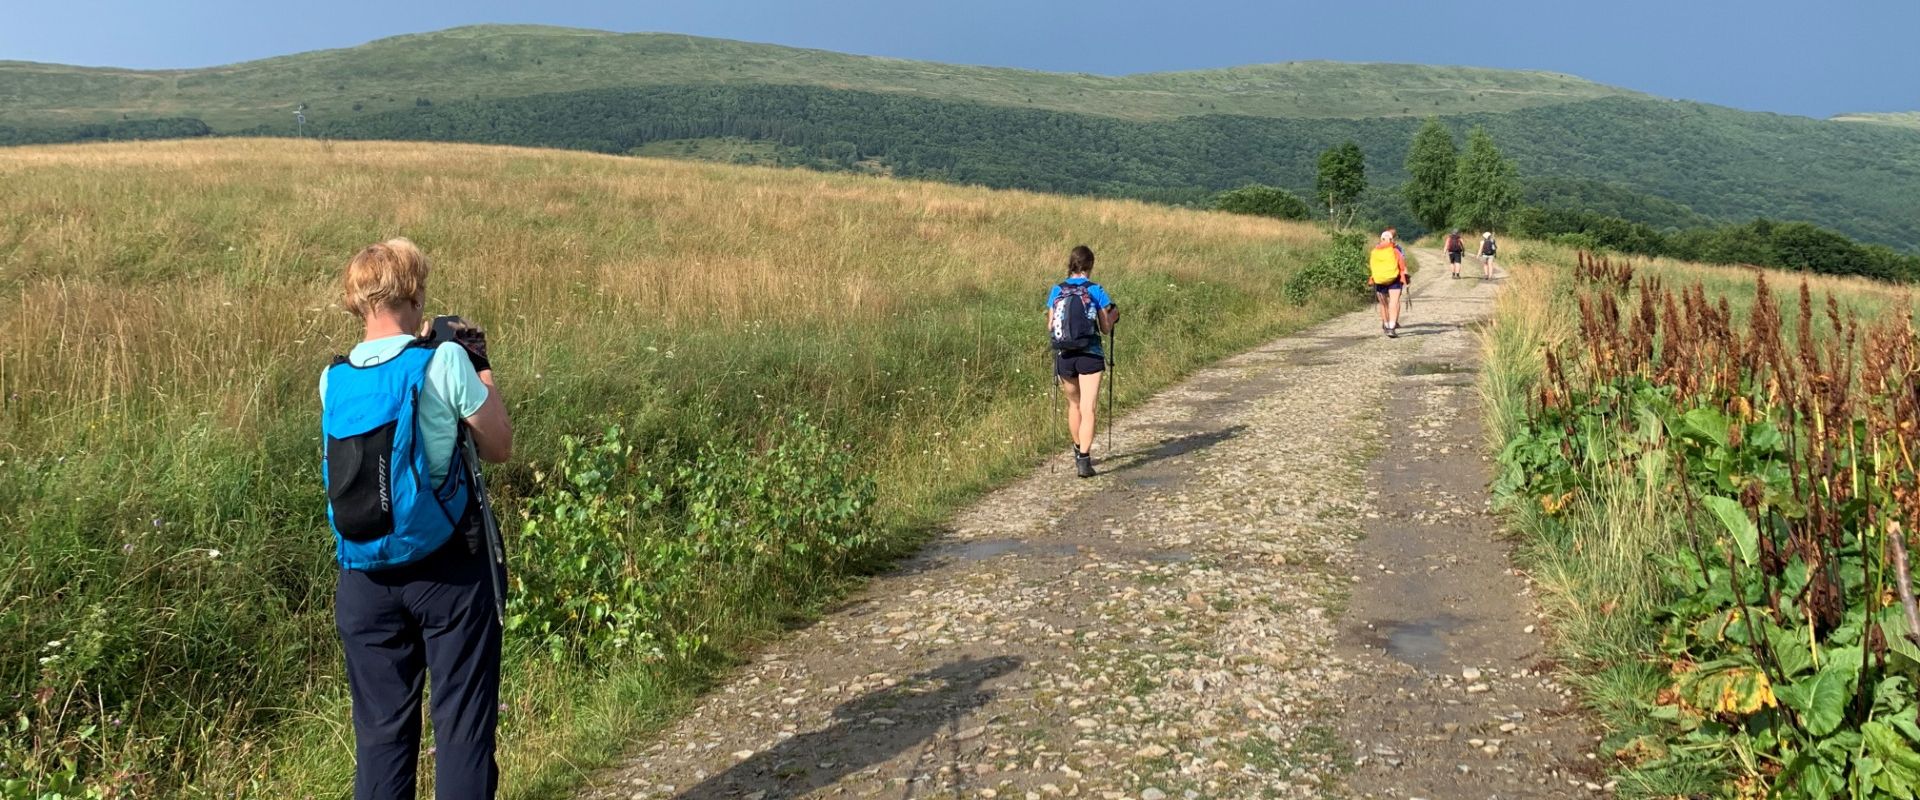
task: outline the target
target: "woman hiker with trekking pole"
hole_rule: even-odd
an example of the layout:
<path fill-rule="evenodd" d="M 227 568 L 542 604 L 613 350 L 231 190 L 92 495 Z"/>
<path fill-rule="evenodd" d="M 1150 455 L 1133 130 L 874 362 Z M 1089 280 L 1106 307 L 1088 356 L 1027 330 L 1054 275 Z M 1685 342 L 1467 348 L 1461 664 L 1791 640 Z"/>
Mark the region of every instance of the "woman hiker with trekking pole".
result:
<path fill-rule="evenodd" d="M 354 800 L 413 798 L 416 792 L 423 688 L 430 677 L 436 797 L 484 800 L 494 797 L 498 784 L 496 749 L 502 630 L 500 606 L 505 578 L 497 530 L 491 523 L 475 458 L 498 464 L 511 456 L 513 439 L 507 408 L 495 383 L 483 332 L 451 317 L 434 321 L 442 336 L 428 336 L 424 311 L 429 264 L 425 255 L 407 239 L 393 239 L 363 248 L 350 260 L 344 278 L 344 305 L 364 323 L 364 338 L 321 373 L 322 478 L 339 570 L 333 611 L 346 665 L 355 751 Z"/>
<path fill-rule="evenodd" d="M 1054 354 L 1054 372 L 1067 402 L 1066 415 L 1078 476 L 1086 478 L 1095 476 L 1091 455 L 1095 437 L 1095 421 L 1102 375 L 1109 365 L 1101 340 L 1102 333 L 1111 334 L 1120 314 L 1104 288 L 1089 279 L 1095 258 L 1090 248 L 1081 244 L 1073 249 L 1069 258 L 1067 279 L 1050 290 L 1046 304 L 1046 322 Z"/>

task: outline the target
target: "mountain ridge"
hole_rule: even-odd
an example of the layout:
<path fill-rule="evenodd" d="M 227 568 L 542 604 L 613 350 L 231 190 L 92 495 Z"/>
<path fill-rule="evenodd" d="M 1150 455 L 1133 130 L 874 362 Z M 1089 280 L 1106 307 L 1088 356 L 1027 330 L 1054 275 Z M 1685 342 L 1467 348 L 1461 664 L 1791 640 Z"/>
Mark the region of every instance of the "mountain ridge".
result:
<path fill-rule="evenodd" d="M 201 118 L 219 132 L 244 128 L 287 115 L 305 103 L 309 116 L 403 107 L 423 99 L 498 97 L 559 91 L 693 83 L 772 83 L 905 93 L 1134 119 L 1168 119 L 1212 113 L 1325 118 L 1422 115 L 1468 103 L 1480 110 L 1505 110 L 1635 93 L 1562 73 L 1376 62 L 1290 61 L 1219 68 L 1108 75 L 941 63 L 669 33 L 620 33 L 590 29 L 516 25 L 464 27 L 386 37 L 357 45 L 198 68 L 148 70 L 11 61 L 0 63 L 0 95 L 0 124 L 101 122 L 136 116 Z"/>

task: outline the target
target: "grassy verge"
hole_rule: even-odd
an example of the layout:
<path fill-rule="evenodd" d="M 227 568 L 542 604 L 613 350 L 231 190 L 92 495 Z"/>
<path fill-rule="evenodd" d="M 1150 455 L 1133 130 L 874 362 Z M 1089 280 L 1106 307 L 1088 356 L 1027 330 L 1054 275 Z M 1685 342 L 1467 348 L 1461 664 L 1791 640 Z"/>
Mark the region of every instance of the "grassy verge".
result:
<path fill-rule="evenodd" d="M 1897 607 L 1900 524 L 1912 531 L 1911 466 L 1904 453 L 1902 421 L 1913 415 L 1911 301 L 1881 283 L 1814 278 L 1802 295 L 1764 293 L 1752 272 L 1664 263 L 1627 270 L 1582 269 L 1571 251 L 1528 244 L 1515 249 L 1515 279 L 1497 302 L 1494 325 L 1484 334 L 1486 408 L 1504 472 L 1495 487 L 1552 619 L 1555 654 L 1607 733 L 1602 748 L 1625 796 L 1899 797 L 1912 782 L 1920 733 L 1908 689 L 1920 670 Z"/>
<path fill-rule="evenodd" d="M 1120 350 L 1120 403 L 1133 403 L 1204 363 L 1350 307 L 1336 292 L 1284 293 L 1325 244 L 1314 228 L 1245 217 L 845 176 L 470 146 L 229 140 L 8 150 L 0 156 L 0 412 L 0 692 L 3 798 L 130 790 L 144 796 L 333 796 L 349 771 L 349 732 L 332 622 L 330 548 L 314 472 L 317 370 L 358 337 L 334 296 L 343 259 L 367 242 L 405 233 L 436 259 L 428 308 L 487 324 L 523 458 L 493 474 L 523 591 L 515 603 L 505 722 L 508 797 L 552 796 L 680 704 L 753 642 L 816 610 L 865 570 L 918 541 L 943 514 L 1057 447 L 1039 303 L 1075 243 L 1098 251 L 1097 276 L 1127 308 Z"/>

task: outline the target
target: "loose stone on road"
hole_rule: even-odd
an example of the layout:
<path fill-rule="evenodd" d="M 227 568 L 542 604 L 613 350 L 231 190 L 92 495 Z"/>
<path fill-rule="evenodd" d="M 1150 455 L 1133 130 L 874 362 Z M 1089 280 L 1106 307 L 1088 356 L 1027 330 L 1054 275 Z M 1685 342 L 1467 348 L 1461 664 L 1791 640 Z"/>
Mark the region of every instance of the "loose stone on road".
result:
<path fill-rule="evenodd" d="M 1398 340 L 1385 340 L 1372 311 L 1358 312 L 1210 366 L 1126 416 L 1099 478 L 1081 481 L 1055 464 L 986 497 L 955 518 L 933 546 L 816 623 L 777 641 L 623 762 L 595 776 L 582 798 L 990 798 L 1565 797 L 1590 778 L 1583 753 L 1592 743 L 1541 665 L 1531 606 L 1487 518 L 1470 325 L 1489 312 L 1493 285 L 1426 277 Z"/>

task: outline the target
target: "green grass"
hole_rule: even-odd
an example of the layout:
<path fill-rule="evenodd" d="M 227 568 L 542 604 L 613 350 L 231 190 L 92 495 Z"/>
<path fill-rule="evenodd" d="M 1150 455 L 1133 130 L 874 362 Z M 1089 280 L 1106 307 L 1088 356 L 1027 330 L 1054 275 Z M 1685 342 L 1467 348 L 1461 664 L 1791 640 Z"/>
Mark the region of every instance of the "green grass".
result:
<path fill-rule="evenodd" d="M 459 312 L 488 326 L 503 392 L 516 423 L 516 461 L 491 473 L 520 577 L 574 593 L 606 588 L 579 584 L 580 567 L 531 561 L 520 515 L 552 495 L 563 439 L 621 424 L 632 455 L 606 489 L 616 510 L 634 507 L 620 497 L 718 447 L 711 486 L 754 486 L 781 479 L 787 464 L 768 454 L 798 413 L 816 421 L 879 491 L 866 533 L 874 538 L 825 567 L 736 538 L 765 519 L 737 502 L 691 511 L 645 511 L 575 543 L 615 542 L 664 599 L 643 628 L 666 647 L 553 661 L 523 636 L 512 636 L 504 726 L 507 797 L 553 797 L 665 718 L 762 638 L 805 618 L 890 554 L 911 546 L 948 512 L 1056 449 L 1038 301 L 1077 242 L 1093 245 L 1100 278 L 1128 308 L 1125 325 L 1151 343 L 1127 360 L 1120 403 L 1133 404 L 1196 367 L 1348 307 L 1317 297 L 1304 306 L 1280 296 L 1285 279 L 1323 245 L 1314 227 L 1138 204 L 1045 196 L 821 173 L 459 145 L 316 143 L 259 139 L 0 150 L 0 771 L 43 779 L 76 758 L 83 779 L 152 796 L 332 796 L 348 775 L 348 725 L 331 612 L 332 564 L 315 470 L 316 379 L 329 354 L 344 351 L 359 336 L 336 303 L 344 260 L 361 245 L 399 233 L 414 237 L 434 260 L 430 312 Z"/>
<path fill-rule="evenodd" d="M 1270 116 L 1355 117 L 1433 113 L 1434 109 L 1468 105 L 1491 112 L 1628 93 L 1566 75 L 1472 68 L 1304 62 L 1115 77 L 920 62 L 681 35 L 502 25 L 476 26 L 388 38 L 351 48 L 324 50 L 204 69 L 141 71 L 0 61 L 0 83 L 9 86 L 9 102 L 0 111 L 0 124 L 110 121 L 121 116 L 198 116 L 221 131 L 289 121 L 294 108 L 304 102 L 315 120 L 376 111 L 411 108 L 419 97 L 439 102 L 591 89 L 693 84 L 788 84 L 894 92 L 1004 105 L 1139 119 L 1163 119 L 1203 114 Z"/>
<path fill-rule="evenodd" d="M 1901 112 L 1853 113 L 1838 115 L 1832 118 L 1834 121 L 1847 122 L 1855 122 L 1895 126 L 1916 129 L 1920 129 L 1920 111 Z"/>

